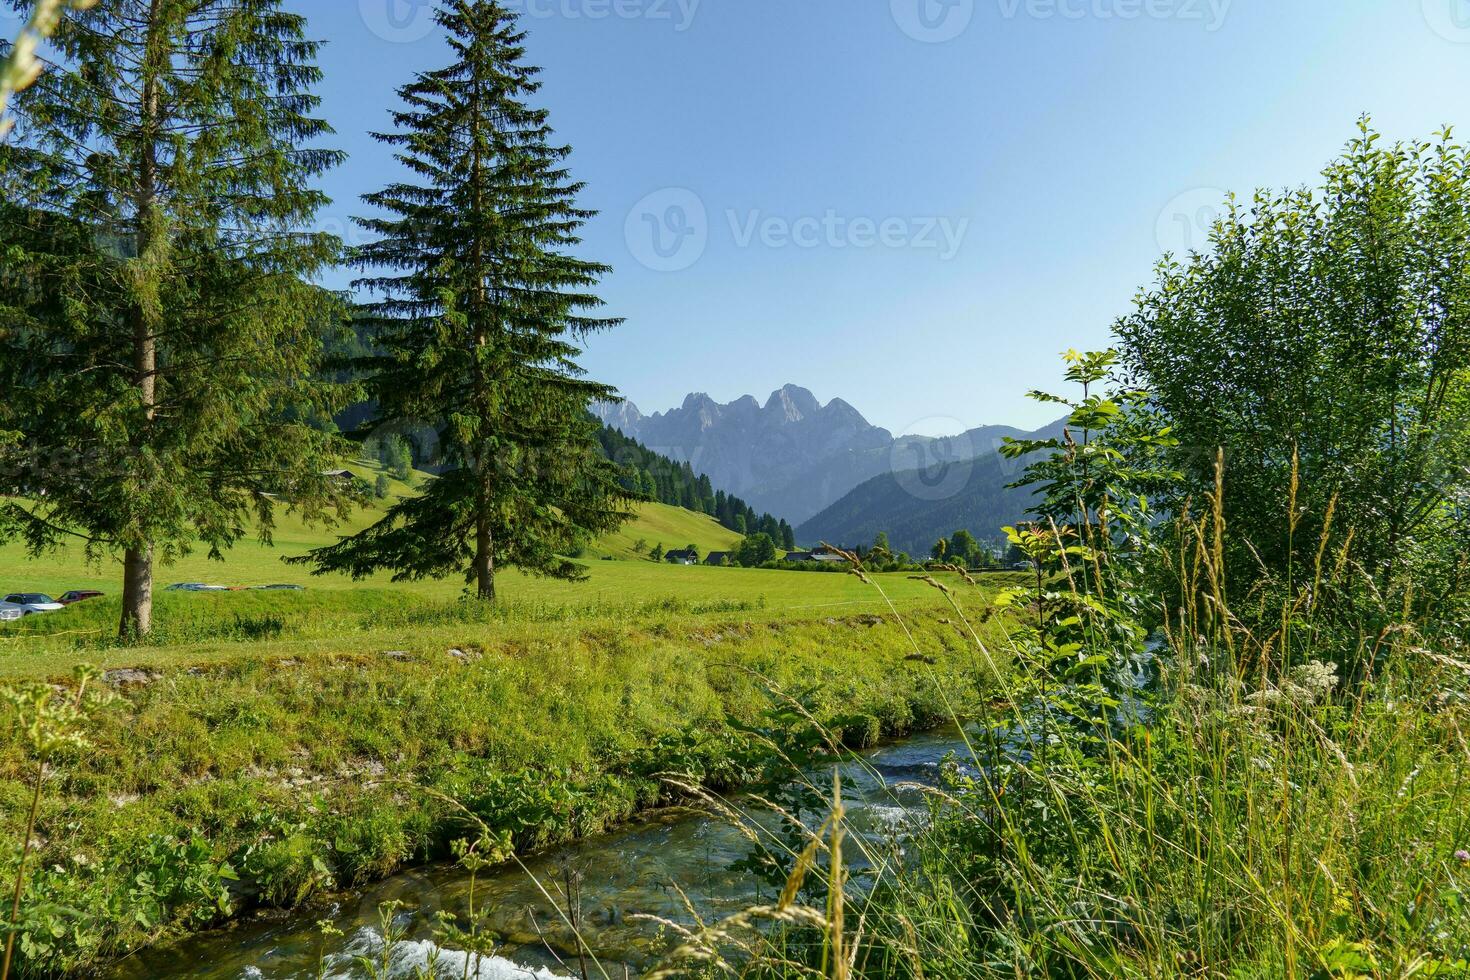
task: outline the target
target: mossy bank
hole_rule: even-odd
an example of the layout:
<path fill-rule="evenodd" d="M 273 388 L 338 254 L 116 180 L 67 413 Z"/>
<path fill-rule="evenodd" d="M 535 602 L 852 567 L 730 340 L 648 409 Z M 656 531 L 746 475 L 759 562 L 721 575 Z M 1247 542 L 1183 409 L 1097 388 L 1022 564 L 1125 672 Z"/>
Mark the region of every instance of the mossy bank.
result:
<path fill-rule="evenodd" d="M 729 615 L 466 626 L 460 638 L 435 629 L 410 649 L 297 655 L 148 670 L 113 677 L 116 697 L 91 709 L 84 729 L 91 748 L 56 755 L 43 800 L 22 950 L 22 975 L 47 976 L 85 971 L 142 945 L 213 925 L 260 905 L 294 906 L 444 855 L 469 826 L 440 795 L 457 800 L 524 851 L 595 833 L 673 797 L 666 774 L 724 788 L 758 777 L 782 746 L 806 739 L 813 719 L 853 747 L 947 720 L 981 695 L 987 673 L 945 612 L 934 605 L 926 612 L 905 611 L 906 626 L 871 614 L 776 620 Z M 5 809 L 19 814 L 28 804 L 35 763 L 13 740 L 0 758 Z"/>

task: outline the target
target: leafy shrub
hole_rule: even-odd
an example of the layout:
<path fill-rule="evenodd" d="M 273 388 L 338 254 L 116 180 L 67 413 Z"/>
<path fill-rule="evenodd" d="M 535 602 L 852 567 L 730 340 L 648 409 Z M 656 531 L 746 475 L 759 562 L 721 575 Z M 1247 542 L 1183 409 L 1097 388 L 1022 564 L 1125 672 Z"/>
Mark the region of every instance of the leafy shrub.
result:
<path fill-rule="evenodd" d="M 210 844 L 199 837 L 181 838 L 173 835 L 157 834 L 148 837 L 128 861 L 135 870 L 126 903 L 138 921 L 154 926 L 176 919 L 202 925 L 232 914 L 232 901 L 229 884 L 239 877 L 229 864 L 218 858 Z"/>
<path fill-rule="evenodd" d="M 243 873 L 255 885 L 260 900 L 266 904 L 281 907 L 296 907 L 317 891 L 334 888 L 335 880 L 327 860 L 320 851 L 319 842 L 301 827 L 287 829 L 288 836 L 268 839 L 247 849 L 241 864 Z"/>
<path fill-rule="evenodd" d="M 830 726 L 832 731 L 845 747 L 856 750 L 869 748 L 877 744 L 883 734 L 883 727 L 881 722 L 875 715 L 859 713 L 839 716 L 833 720 Z"/>
<path fill-rule="evenodd" d="M 390 875 L 408 859 L 413 850 L 411 841 L 404 825 L 401 809 L 388 801 L 376 800 L 358 807 L 350 813 L 329 818 L 324 828 L 326 838 L 330 840 L 338 877 L 343 884 L 354 885 Z"/>

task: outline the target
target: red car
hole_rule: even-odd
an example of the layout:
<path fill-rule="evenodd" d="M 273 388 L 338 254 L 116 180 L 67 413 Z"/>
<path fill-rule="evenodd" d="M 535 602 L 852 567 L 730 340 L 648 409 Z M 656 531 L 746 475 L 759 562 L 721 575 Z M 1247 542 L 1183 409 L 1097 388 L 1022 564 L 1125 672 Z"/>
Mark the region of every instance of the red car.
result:
<path fill-rule="evenodd" d="M 65 606 L 67 606 L 90 599 L 101 597 L 105 594 L 99 591 L 79 590 L 74 590 L 66 593 L 57 598 L 57 602 Z"/>

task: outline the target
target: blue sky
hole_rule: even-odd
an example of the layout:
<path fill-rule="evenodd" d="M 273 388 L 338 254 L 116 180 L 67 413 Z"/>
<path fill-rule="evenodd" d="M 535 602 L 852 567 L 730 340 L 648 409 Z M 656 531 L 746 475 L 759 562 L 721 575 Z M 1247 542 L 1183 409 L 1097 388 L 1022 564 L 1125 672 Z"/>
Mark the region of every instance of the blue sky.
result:
<path fill-rule="evenodd" d="M 1226 190 L 1307 183 L 1352 134 L 1363 111 L 1391 138 L 1427 136 L 1442 123 L 1470 124 L 1470 0 L 515 0 L 525 13 L 530 59 L 545 68 L 543 99 L 600 216 L 586 228 L 585 255 L 615 266 L 601 293 L 627 325 L 591 342 L 584 365 L 647 411 L 669 408 L 695 389 L 725 400 L 799 382 L 825 400 L 840 396 L 892 430 L 941 433 L 988 422 L 1043 423 L 1051 413 L 1024 400 L 1028 388 L 1055 385 L 1060 350 L 1103 345 L 1162 249 L 1187 247 L 1193 225 Z M 392 164 L 365 133 L 385 125 L 396 87 L 444 57 L 418 0 L 289 0 L 326 40 L 324 109 L 351 161 L 328 178 L 330 227 L 361 211 L 355 198 L 392 175 Z"/>

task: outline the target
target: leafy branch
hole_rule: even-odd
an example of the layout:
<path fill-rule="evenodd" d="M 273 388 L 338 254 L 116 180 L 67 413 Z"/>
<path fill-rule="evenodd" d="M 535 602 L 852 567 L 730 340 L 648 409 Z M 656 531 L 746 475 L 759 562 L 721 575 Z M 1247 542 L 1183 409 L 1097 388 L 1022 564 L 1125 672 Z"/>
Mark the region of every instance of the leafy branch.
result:
<path fill-rule="evenodd" d="M 7 109 L 10 97 L 32 85 L 43 71 L 44 63 L 36 56 L 41 43 L 55 32 L 66 9 L 83 10 L 93 6 L 97 0 L 38 0 L 29 19 L 22 29 L 0 71 L 0 140 L 4 140 L 13 126 L 13 120 L 8 116 Z"/>

